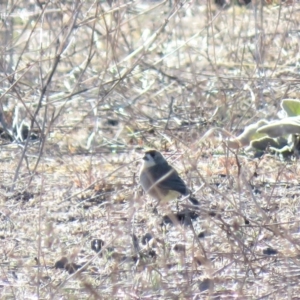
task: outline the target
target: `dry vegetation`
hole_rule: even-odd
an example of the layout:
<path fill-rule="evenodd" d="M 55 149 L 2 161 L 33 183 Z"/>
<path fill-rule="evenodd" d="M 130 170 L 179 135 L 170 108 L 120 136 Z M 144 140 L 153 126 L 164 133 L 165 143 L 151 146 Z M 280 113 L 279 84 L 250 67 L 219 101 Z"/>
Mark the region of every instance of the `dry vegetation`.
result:
<path fill-rule="evenodd" d="M 91 1 L 11 1 L 1 1 L 0 121 L 1 125 L 1 277 L 0 292 L 2 299 L 299 299 L 300 290 L 299 187 L 299 168 L 296 155 L 284 161 L 267 153 L 257 159 L 246 156 L 241 148 L 237 153 L 227 149 L 222 141 L 211 137 L 200 143 L 201 136 L 211 127 L 221 127 L 236 135 L 247 125 L 263 118 L 273 119 L 280 108 L 280 101 L 285 98 L 297 98 L 299 82 L 299 32 L 300 8 L 298 2 L 260 4 L 245 6 L 236 5 L 223 9 L 208 1 Z M 142 193 L 138 183 L 139 160 L 145 147 L 153 147 L 163 152 L 195 193 L 201 204 L 199 209 L 188 205 L 186 200 L 159 206 L 157 212 L 153 212 L 154 200 Z M 193 212 L 180 214 L 185 209 Z"/>

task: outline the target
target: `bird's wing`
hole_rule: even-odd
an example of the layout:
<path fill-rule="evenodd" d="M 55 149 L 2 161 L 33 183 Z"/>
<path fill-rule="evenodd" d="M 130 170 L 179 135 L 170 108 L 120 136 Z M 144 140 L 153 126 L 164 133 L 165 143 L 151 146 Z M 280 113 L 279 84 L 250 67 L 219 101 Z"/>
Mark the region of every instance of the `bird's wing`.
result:
<path fill-rule="evenodd" d="M 178 192 L 183 195 L 188 195 L 189 191 L 186 185 L 182 179 L 180 177 L 175 169 L 173 168 L 168 164 L 160 164 L 152 167 L 151 166 L 151 171 L 149 170 L 152 176 L 153 184 L 155 186 L 164 190 L 173 190 Z"/>

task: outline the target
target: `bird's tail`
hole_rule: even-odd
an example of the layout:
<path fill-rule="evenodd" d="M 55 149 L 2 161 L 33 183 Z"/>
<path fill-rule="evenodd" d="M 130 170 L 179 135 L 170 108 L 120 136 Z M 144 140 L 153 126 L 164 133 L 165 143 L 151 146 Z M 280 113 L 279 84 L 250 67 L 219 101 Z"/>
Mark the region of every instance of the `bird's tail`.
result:
<path fill-rule="evenodd" d="M 190 195 L 189 200 L 193 205 L 200 205 L 200 202 L 195 198 L 191 196 Z"/>

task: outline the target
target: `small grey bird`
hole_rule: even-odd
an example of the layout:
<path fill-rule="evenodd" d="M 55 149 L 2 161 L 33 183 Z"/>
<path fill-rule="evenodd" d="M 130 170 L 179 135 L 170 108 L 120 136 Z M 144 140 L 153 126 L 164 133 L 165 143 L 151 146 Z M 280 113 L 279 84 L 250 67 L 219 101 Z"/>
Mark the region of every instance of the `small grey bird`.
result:
<path fill-rule="evenodd" d="M 140 183 L 144 191 L 159 201 L 167 201 L 175 199 L 181 195 L 188 196 L 190 193 L 190 191 L 184 182 L 180 177 L 175 169 L 170 165 L 168 163 L 161 153 L 155 150 L 150 150 L 145 152 L 143 159 L 143 164 L 140 171 Z M 189 199 L 194 205 L 199 205 L 199 201 L 196 199 L 190 196 Z"/>

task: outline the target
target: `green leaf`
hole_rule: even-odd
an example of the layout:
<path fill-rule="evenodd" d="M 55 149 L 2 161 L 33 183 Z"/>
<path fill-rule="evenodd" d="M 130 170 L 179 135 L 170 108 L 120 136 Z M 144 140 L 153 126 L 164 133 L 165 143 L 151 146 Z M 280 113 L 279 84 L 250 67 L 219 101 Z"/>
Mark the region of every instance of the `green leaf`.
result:
<path fill-rule="evenodd" d="M 267 147 L 276 148 L 274 149 L 279 149 L 286 146 L 287 144 L 287 139 L 282 138 L 276 139 L 268 137 L 263 137 L 263 138 L 252 141 L 250 145 L 251 147 L 262 151 L 266 150 Z"/>
<path fill-rule="evenodd" d="M 260 138 L 266 135 L 267 134 L 259 133 L 258 134 L 258 129 L 265 125 L 269 124 L 269 122 L 265 120 L 261 120 L 256 123 L 252 124 L 251 124 L 244 129 L 243 133 L 236 138 L 242 146 L 246 146 L 249 145 L 252 140 Z"/>
<path fill-rule="evenodd" d="M 300 101 L 295 99 L 283 99 L 281 105 L 282 109 L 286 112 L 289 117 L 291 117 L 300 116 Z"/>
<path fill-rule="evenodd" d="M 260 127 L 257 131 L 259 133 L 264 133 L 266 134 L 270 137 L 274 138 L 286 135 L 295 134 L 300 134 L 300 116 L 296 117 L 291 117 L 276 121 L 274 121 L 265 126 Z"/>

